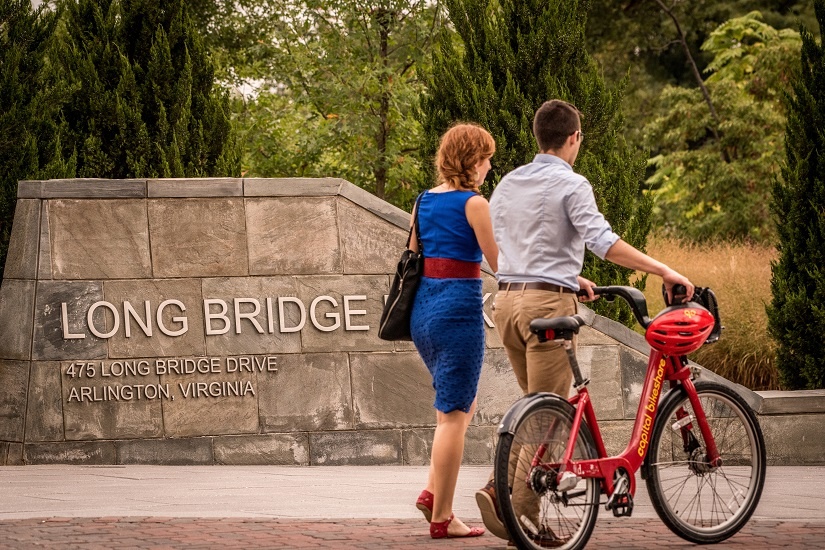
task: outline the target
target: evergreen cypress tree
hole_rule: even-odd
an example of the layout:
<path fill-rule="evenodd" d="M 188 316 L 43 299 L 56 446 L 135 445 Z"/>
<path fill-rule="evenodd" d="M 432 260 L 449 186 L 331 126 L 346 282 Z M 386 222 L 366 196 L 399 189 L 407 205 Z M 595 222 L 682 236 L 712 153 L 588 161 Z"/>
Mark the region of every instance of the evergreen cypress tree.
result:
<path fill-rule="evenodd" d="M 60 177 L 71 171 L 69 167 L 51 162 L 55 148 L 55 132 L 54 117 L 59 104 L 51 87 L 46 86 L 43 69 L 56 24 L 56 14 L 41 7 L 34 11 L 29 0 L 0 0 L 0 266 L 4 266 L 15 208 L 18 180 L 42 177 Z"/>
<path fill-rule="evenodd" d="M 772 304 L 768 307 L 769 331 L 778 344 L 777 363 L 783 386 L 787 389 L 812 389 L 825 388 L 825 345 L 822 338 L 825 333 L 825 136 L 822 131 L 825 126 L 825 52 L 822 41 L 825 24 L 825 0 L 814 0 L 814 6 L 821 33 L 819 44 L 809 31 L 802 28 L 801 69 L 792 81 L 792 92 L 788 97 L 788 115 L 785 142 L 787 159 L 781 170 L 782 177 L 773 186 L 773 209 L 777 225 L 779 258 L 772 268 Z"/>
<path fill-rule="evenodd" d="M 444 31 L 434 57 L 433 72 L 427 95 L 421 101 L 421 115 L 425 131 L 424 165 L 431 167 L 439 136 L 455 121 L 474 121 L 487 128 L 495 138 L 497 146 L 489 178 L 492 187 L 507 172 L 531 160 L 538 150 L 531 133 L 533 112 L 545 101 L 556 98 L 567 100 L 580 108 L 585 141 L 575 167 L 592 183 L 599 207 L 617 233 L 634 246 L 643 250 L 650 227 L 651 200 L 640 191 L 644 178 L 644 157 L 629 148 L 622 136 L 621 89 L 610 89 L 604 84 L 598 68 L 585 49 L 585 27 L 590 0 L 446 0 L 446 5 L 461 44 L 456 44 L 451 33 Z M 587 251 L 583 275 L 601 285 L 628 284 L 631 271 L 600 260 Z M 618 300 L 611 304 L 600 301 L 593 304 L 597 311 L 626 323 L 633 323 L 630 311 Z"/>
<path fill-rule="evenodd" d="M 77 0 L 66 2 L 66 17 L 62 43 L 61 74 L 72 84 L 63 113 L 61 137 L 65 155 L 76 155 L 78 177 L 182 177 L 238 175 L 240 171 L 240 153 L 231 123 L 228 95 L 215 86 L 213 67 L 198 32 L 190 20 L 184 0 Z"/>

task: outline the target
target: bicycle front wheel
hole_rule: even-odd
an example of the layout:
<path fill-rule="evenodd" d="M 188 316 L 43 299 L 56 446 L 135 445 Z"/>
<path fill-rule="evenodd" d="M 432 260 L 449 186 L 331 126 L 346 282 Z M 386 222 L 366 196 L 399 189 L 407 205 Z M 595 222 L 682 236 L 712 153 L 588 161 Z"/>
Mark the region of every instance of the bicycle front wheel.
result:
<path fill-rule="evenodd" d="M 544 395 L 524 398 L 535 400 L 524 411 L 511 433 L 502 433 L 497 444 L 495 463 L 495 487 L 502 519 L 513 541 L 520 550 L 530 550 L 547 547 L 575 550 L 583 548 L 589 539 L 597 518 L 600 489 L 599 480 L 592 478 L 579 479 L 574 487 L 564 491 L 558 489 L 556 479 L 572 427 L 574 409 L 568 402 L 557 396 Z M 581 424 L 573 459 L 578 460 L 596 458 L 595 446 L 588 426 Z"/>
<path fill-rule="evenodd" d="M 689 541 L 702 544 L 720 542 L 737 533 L 750 518 L 759 501 L 765 480 L 766 456 L 764 440 L 756 416 L 741 396 L 729 387 L 714 382 L 697 381 L 695 387 L 721 459 L 721 465 L 713 466 L 706 460 L 707 449 L 687 394 L 680 390 L 675 399 L 665 399 L 651 437 L 651 443 L 646 465 L 646 483 L 654 509 L 671 531 Z"/>

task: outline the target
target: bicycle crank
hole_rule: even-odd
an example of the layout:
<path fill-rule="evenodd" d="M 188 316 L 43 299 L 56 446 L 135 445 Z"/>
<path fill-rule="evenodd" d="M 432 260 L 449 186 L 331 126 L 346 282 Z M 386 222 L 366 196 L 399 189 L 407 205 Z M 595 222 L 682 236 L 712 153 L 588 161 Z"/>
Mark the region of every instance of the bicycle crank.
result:
<path fill-rule="evenodd" d="M 608 499 L 605 505 L 605 509 L 611 511 L 615 517 L 631 516 L 633 511 L 634 503 L 633 498 L 629 491 L 630 485 L 629 481 L 626 475 L 621 475 L 615 484 L 614 490 Z"/>

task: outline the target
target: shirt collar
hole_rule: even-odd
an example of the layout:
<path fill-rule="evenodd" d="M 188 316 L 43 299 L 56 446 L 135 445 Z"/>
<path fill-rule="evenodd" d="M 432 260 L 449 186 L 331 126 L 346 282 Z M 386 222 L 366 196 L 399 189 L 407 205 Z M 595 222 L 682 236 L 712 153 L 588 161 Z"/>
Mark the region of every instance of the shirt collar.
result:
<path fill-rule="evenodd" d="M 572 167 L 565 161 L 559 157 L 551 154 L 546 154 L 540 153 L 535 156 L 533 162 L 536 163 L 554 164 L 558 164 L 563 166 L 572 171 Z"/>

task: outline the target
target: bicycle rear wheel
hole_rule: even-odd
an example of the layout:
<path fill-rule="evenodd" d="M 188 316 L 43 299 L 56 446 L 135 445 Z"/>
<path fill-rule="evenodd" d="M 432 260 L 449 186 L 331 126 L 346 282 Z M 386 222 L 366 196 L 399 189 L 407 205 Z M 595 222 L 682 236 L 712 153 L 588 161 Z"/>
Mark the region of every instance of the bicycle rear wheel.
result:
<path fill-rule="evenodd" d="M 706 459 L 707 449 L 688 398 L 684 391 L 666 397 L 653 431 L 646 466 L 646 484 L 655 510 L 665 524 L 676 534 L 689 541 L 702 544 L 720 542 L 737 533 L 750 518 L 759 501 L 765 480 L 766 454 L 762 433 L 755 415 L 745 401 L 732 389 L 714 382 L 698 381 L 695 386 L 722 461 L 720 466 L 712 467 Z"/>
<path fill-rule="evenodd" d="M 563 456 L 572 425 L 574 409 L 568 402 L 557 396 L 541 395 L 523 398 L 534 401 L 524 411 L 511 433 L 502 433 L 497 444 L 495 463 L 495 488 L 502 519 L 513 541 L 519 549 L 558 548 L 565 550 L 577 550 L 583 548 L 589 539 L 597 519 L 600 490 L 599 480 L 592 478 L 579 479 L 574 489 L 559 492 L 556 482 L 558 464 Z M 588 427 L 582 423 L 573 457 L 576 460 L 596 458 L 595 446 Z"/>

